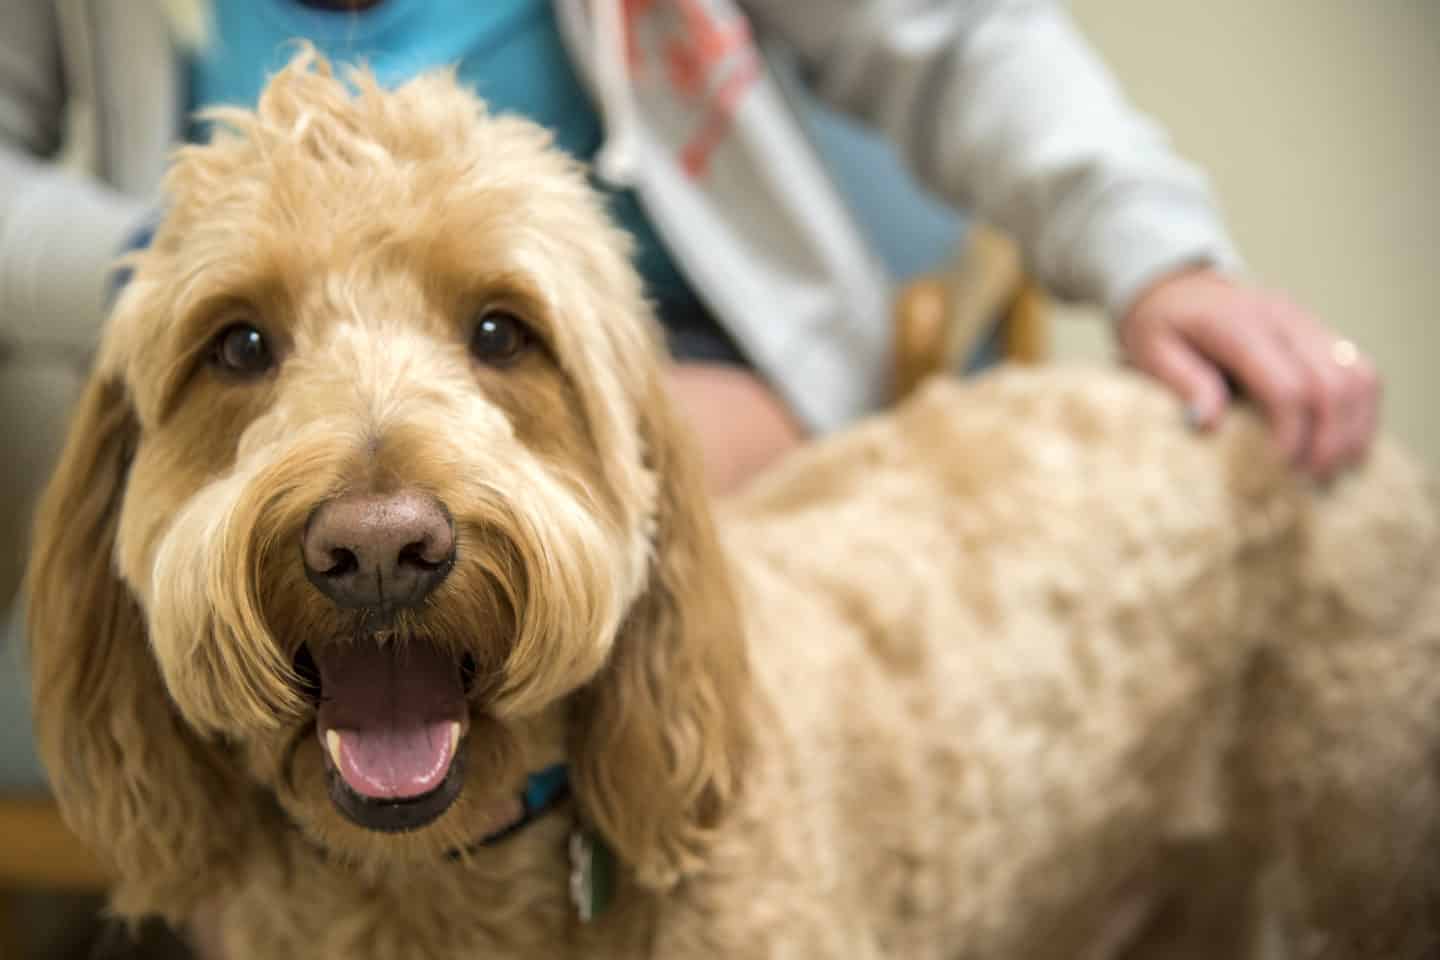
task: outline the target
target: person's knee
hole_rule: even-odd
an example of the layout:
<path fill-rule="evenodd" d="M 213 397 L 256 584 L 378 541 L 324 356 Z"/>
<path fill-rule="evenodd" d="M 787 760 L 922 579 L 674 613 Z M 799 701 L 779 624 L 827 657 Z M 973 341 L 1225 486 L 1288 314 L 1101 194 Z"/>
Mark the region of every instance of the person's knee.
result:
<path fill-rule="evenodd" d="M 777 394 L 754 373 L 740 368 L 708 364 L 679 364 L 671 375 L 671 392 L 683 415 L 697 432 L 704 460 L 706 477 L 713 493 L 726 493 L 735 490 L 803 441 L 805 432 Z"/>

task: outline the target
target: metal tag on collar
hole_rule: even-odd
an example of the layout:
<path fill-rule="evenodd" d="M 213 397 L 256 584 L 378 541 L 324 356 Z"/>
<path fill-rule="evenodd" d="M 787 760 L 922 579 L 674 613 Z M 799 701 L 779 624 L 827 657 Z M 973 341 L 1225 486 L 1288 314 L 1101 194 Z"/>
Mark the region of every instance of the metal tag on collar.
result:
<path fill-rule="evenodd" d="M 612 852 L 602 838 L 583 826 L 577 825 L 570 834 L 568 847 L 571 870 L 569 883 L 571 898 L 581 923 L 590 923 L 603 912 L 608 905 L 613 891 L 614 864 Z"/>

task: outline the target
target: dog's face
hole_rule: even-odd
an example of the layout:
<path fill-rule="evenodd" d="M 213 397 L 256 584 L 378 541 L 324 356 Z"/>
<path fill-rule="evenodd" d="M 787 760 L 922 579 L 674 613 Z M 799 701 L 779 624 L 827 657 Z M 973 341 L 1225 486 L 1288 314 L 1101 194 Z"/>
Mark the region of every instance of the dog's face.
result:
<path fill-rule="evenodd" d="M 183 150 L 169 179 L 170 209 L 151 249 L 139 257 L 106 336 L 95 383 L 39 522 L 32 623 L 46 754 L 66 805 L 90 807 L 117 776 L 133 798 L 124 816 L 149 818 L 157 776 L 143 754 L 168 747 L 119 743 L 118 756 L 74 756 L 76 727 L 54 715 L 64 699 L 144 698 L 150 672 L 163 681 L 166 712 L 109 739 L 180 737 L 188 760 L 163 773 L 271 795 L 309 839 L 351 861 L 424 861 L 508 827 L 527 771 L 558 760 L 571 763 L 580 801 L 640 870 L 659 882 L 683 870 L 734 784 L 740 736 L 719 719 L 744 663 L 696 472 L 666 406 L 657 342 L 623 238 L 607 221 L 580 172 L 527 123 L 489 117 L 446 76 L 428 76 L 390 94 L 359 77 L 360 94 L 301 62 L 274 79 L 257 114 L 235 113 L 212 145 Z M 126 661 L 121 682 L 68 662 L 89 644 Z M 663 815 L 632 808 L 650 775 L 679 784 Z M 72 508 L 86 483 L 106 488 L 91 517 Z M 118 599 L 92 595 L 117 574 Z M 122 873 L 148 858 L 119 850 Z M 98 624 L 75 604 L 108 608 Z M 702 753 L 677 757 L 674 736 Z M 133 650 L 113 650 L 133 627 Z"/>
<path fill-rule="evenodd" d="M 607 657 L 622 617 L 645 583 L 656 510 L 655 476 L 644 467 L 634 376 L 654 352 L 642 305 L 615 232 L 600 216 L 575 171 L 528 125 L 458 113 L 470 102 L 417 89 L 355 101 L 318 74 L 283 77 L 259 119 L 237 119 L 238 134 L 182 155 L 171 179 L 174 206 L 118 311 L 109 362 L 124 370 L 141 427 L 118 524 L 118 570 L 139 598 L 167 687 L 188 722 L 243 744 L 253 767 L 295 818 L 331 848 L 373 848 L 376 833 L 406 833 L 421 846 L 468 844 L 502 827 L 525 773 L 509 727 L 588 681 Z M 445 830 L 414 831 L 442 818 Z"/>

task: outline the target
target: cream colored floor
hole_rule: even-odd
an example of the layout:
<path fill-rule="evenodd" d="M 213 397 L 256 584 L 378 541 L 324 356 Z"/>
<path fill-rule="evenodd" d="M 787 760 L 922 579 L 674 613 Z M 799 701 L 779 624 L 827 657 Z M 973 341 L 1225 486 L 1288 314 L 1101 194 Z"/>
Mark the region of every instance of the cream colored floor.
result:
<path fill-rule="evenodd" d="M 1440 0 L 1071 0 L 1070 8 L 1134 99 L 1172 132 L 1178 150 L 1210 170 L 1239 244 L 1258 280 L 1286 291 L 1373 353 L 1386 381 L 1386 425 L 1440 468 Z M 1108 334 L 1093 317 L 1070 319 L 1067 312 L 1057 329 L 1057 351 L 1066 359 L 1087 363 L 1111 356 Z"/>

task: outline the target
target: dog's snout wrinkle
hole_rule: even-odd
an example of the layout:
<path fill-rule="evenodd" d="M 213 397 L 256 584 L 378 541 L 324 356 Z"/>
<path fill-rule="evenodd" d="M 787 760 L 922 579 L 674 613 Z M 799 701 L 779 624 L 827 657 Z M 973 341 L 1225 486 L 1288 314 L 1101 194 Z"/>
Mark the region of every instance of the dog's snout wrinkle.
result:
<path fill-rule="evenodd" d="M 450 514 L 437 499 L 414 490 L 385 495 L 357 494 L 329 500 L 312 511 L 302 538 L 302 557 L 308 580 L 339 607 L 393 609 L 417 605 L 447 577 L 455 559 L 455 539 Z"/>

